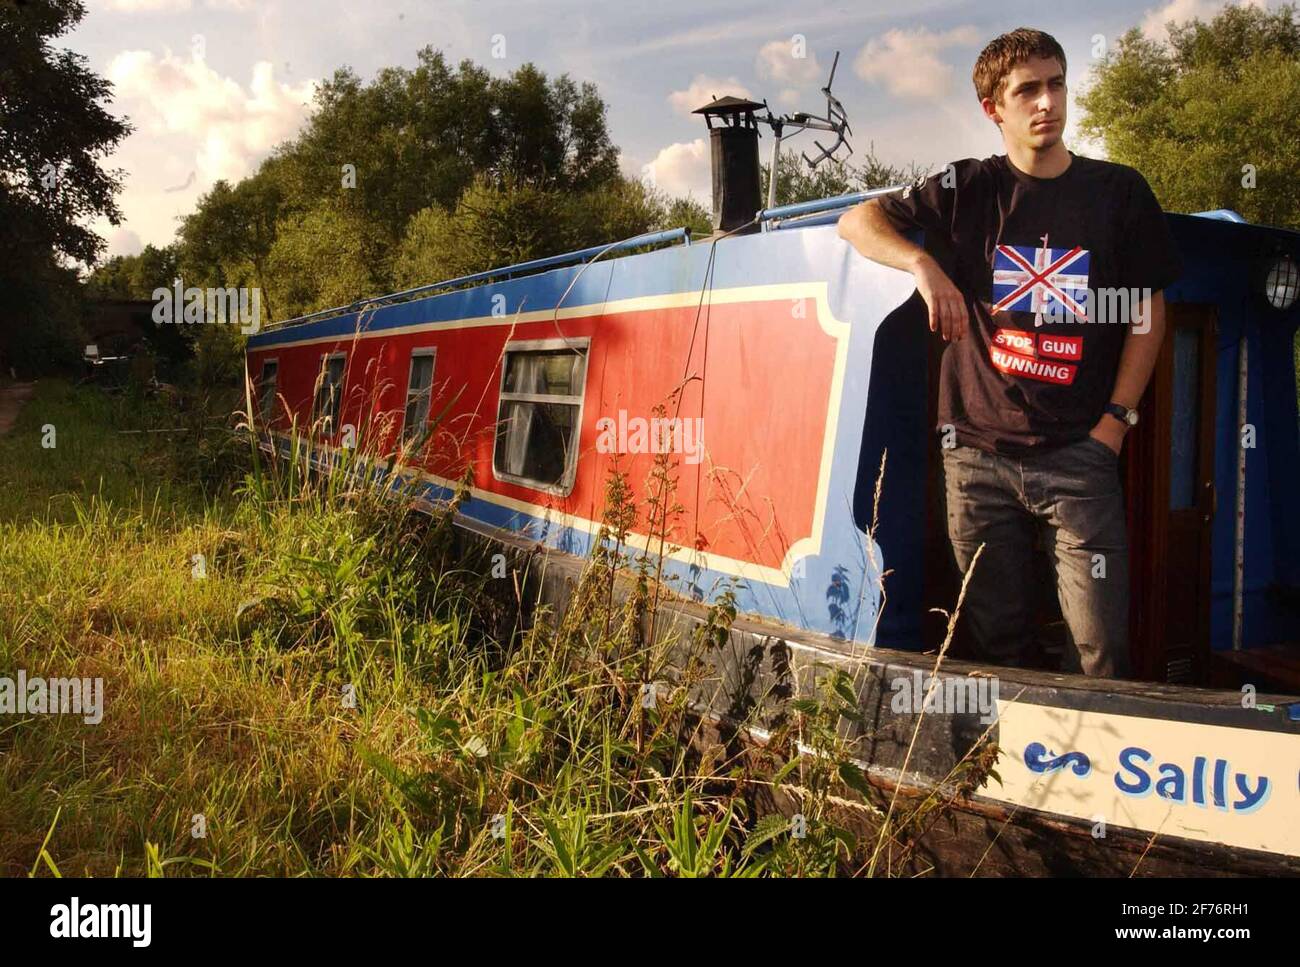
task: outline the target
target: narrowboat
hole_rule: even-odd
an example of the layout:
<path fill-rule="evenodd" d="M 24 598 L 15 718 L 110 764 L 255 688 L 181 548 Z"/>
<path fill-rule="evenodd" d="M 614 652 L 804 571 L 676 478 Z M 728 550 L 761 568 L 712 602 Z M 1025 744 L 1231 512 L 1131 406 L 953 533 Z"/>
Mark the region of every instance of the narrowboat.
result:
<path fill-rule="evenodd" d="M 507 545 L 543 548 L 557 599 L 597 539 L 609 473 L 617 464 L 638 491 L 661 447 L 672 446 L 681 512 L 661 564 L 682 594 L 669 606 L 689 622 L 726 590 L 739 610 L 719 671 L 729 690 L 700 711 L 722 722 L 743 707 L 751 724 L 776 714 L 773 695 L 800 693 L 827 667 L 854 668 L 871 728 L 852 736 L 861 766 L 873 785 L 911 795 L 944 788 L 975 744 L 990 735 L 998 750 L 997 777 L 955 800 L 957 826 L 929 835 L 926 857 L 936 871 L 990 874 L 1300 873 L 1300 436 L 1294 345 L 1300 320 L 1300 233 L 1245 222 L 1229 211 L 1166 215 L 1187 271 L 1167 292 L 1166 342 L 1120 463 L 1129 513 L 1133 681 L 1096 680 L 1052 670 L 1063 623 L 1044 574 L 1004 576 L 1009 585 L 1041 596 L 1042 667 L 999 668 L 964 660 L 960 638 L 931 683 L 935 660 L 961 582 L 947 555 L 939 444 L 933 431 L 941 341 L 930 332 L 910 275 L 863 260 L 837 234 L 835 220 L 852 205 L 902 186 L 761 210 L 750 102 L 716 103 L 712 128 L 715 235 L 699 240 L 682 228 L 440 282 L 271 326 L 249 338 L 246 364 L 256 403 L 272 432 L 323 424 L 326 446 L 345 446 L 348 432 L 390 417 L 394 446 L 437 424 L 441 438 L 419 462 L 420 485 L 439 500 L 471 481 L 458 518 L 466 530 Z M 972 701 L 927 715 L 919 695 L 930 688 Z M 644 533 L 629 542 L 656 551 Z"/>

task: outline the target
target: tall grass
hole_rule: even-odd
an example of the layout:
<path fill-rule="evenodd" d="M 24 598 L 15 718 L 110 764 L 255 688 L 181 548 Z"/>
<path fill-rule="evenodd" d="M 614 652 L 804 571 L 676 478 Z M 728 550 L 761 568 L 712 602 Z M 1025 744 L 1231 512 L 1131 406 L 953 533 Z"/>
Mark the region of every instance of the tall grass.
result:
<path fill-rule="evenodd" d="M 50 875 L 430 875 L 691 876 L 820 875 L 875 870 L 878 856 L 907 850 L 944 804 L 932 800 L 884 811 L 874 805 L 844 737 L 857 712 L 855 678 L 830 669 L 817 695 L 800 698 L 764 750 L 715 740 L 690 702 L 710 686 L 711 654 L 726 642 L 736 598 L 725 588 L 701 628 L 678 627 L 661 610 L 670 596 L 651 558 L 628 549 L 627 534 L 644 520 L 662 545 L 673 526 L 675 477 L 668 453 L 655 462 L 648 508 L 634 506 L 626 474 L 612 474 L 597 546 L 565 609 L 556 612 L 524 599 L 537 559 L 512 551 L 504 578 L 495 549 L 465 545 L 450 525 L 466 489 L 433 503 L 403 481 L 411 453 L 380 453 L 392 435 L 373 426 L 353 451 L 327 451 L 314 428 L 288 433 L 289 460 L 266 460 L 259 426 L 196 457 L 190 444 L 113 431 L 177 415 L 157 408 L 128 415 L 94 391 L 43 384 L 0 454 L 16 461 L 22 484 L 0 492 L 0 675 L 101 676 L 106 692 L 103 722 L 91 727 L 75 716 L 0 717 L 0 873 Z M 777 793 L 796 802 L 803 825 L 759 809 Z M 42 424 L 60 427 L 54 450 L 39 448 Z M 373 473 L 382 456 L 391 473 Z"/>

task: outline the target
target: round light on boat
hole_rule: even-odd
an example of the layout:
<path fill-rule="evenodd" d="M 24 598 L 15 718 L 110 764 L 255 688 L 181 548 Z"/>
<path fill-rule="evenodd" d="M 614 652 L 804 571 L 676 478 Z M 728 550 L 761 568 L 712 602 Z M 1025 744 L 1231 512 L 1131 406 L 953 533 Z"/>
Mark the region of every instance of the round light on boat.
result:
<path fill-rule="evenodd" d="M 1280 310 L 1290 309 L 1295 303 L 1300 292 L 1300 269 L 1289 255 L 1283 255 L 1272 262 L 1268 267 L 1264 286 L 1266 298 L 1271 306 Z"/>

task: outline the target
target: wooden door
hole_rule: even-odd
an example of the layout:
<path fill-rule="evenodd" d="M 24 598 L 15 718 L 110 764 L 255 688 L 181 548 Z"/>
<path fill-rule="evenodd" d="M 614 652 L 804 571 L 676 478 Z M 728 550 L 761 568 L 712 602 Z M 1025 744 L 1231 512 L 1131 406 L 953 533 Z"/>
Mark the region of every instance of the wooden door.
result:
<path fill-rule="evenodd" d="M 1203 683 L 1208 670 L 1210 623 L 1211 531 L 1215 510 L 1214 469 L 1216 318 L 1214 306 L 1176 303 L 1167 305 L 1165 337 L 1150 385 L 1139 406 L 1140 422 L 1127 439 L 1124 456 L 1130 542 L 1131 586 L 1130 629 L 1134 676 L 1156 681 Z"/>

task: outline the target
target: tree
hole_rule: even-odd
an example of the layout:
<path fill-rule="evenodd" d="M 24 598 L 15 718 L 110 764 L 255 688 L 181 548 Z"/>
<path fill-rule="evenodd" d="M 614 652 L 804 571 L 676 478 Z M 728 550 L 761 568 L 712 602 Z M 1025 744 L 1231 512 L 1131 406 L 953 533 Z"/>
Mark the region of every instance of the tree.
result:
<path fill-rule="evenodd" d="M 278 178 L 280 167 L 272 158 L 253 176 L 232 187 L 222 179 L 200 199 L 195 211 L 184 219 L 179 234 L 179 261 L 181 274 L 187 285 L 208 286 L 254 286 L 262 289 L 262 306 L 270 319 L 273 309 L 268 261 L 276 239 L 277 226 L 285 209 L 283 202 L 284 190 Z"/>
<path fill-rule="evenodd" d="M 827 161 L 815 168 L 810 168 L 797 151 L 787 144 L 779 157 L 776 202 L 778 206 L 831 197 L 879 188 L 907 184 L 925 171 L 913 161 L 907 168 L 891 165 L 879 159 L 874 153 L 874 146 L 868 147 L 862 161 L 857 164 L 846 161 Z M 766 204 L 770 166 L 761 164 L 761 185 L 762 199 Z"/>
<path fill-rule="evenodd" d="M 1183 211 L 1231 208 L 1253 222 L 1300 228 L 1300 27 L 1292 4 L 1273 10 L 1228 6 L 1208 24 L 1198 20 L 1170 27 L 1168 41 L 1160 44 L 1131 29 L 1094 70 L 1089 88 L 1080 98 L 1082 133 L 1104 145 L 1108 158 L 1140 169 L 1166 209 Z"/>
<path fill-rule="evenodd" d="M 72 29 L 85 15 L 81 0 L 30 0 L 24 4 L 0 4 L 0 236 L 7 256 L 36 249 L 92 264 L 105 244 L 84 223 L 101 215 L 118 225 L 121 216 L 113 196 L 120 189 L 121 173 L 105 171 L 99 162 L 131 131 L 126 123 L 110 115 L 101 104 L 111 96 L 111 84 L 88 70 L 85 58 L 68 50 L 53 50 L 48 41 Z"/>
<path fill-rule="evenodd" d="M 681 197 L 673 200 L 669 205 L 664 217 L 656 227 L 662 229 L 671 229 L 681 227 L 689 228 L 694 236 L 709 236 L 711 232 L 711 212 L 702 204 L 689 197 Z"/>
<path fill-rule="evenodd" d="M 530 64 L 501 79 L 466 60 L 453 70 L 440 52 L 425 47 L 415 69 L 387 68 L 367 84 L 346 67 L 337 71 L 317 92 L 315 112 L 296 139 L 283 145 L 250 177 L 233 186 L 220 181 L 181 226 L 180 263 L 187 285 L 260 285 L 265 309 L 282 318 L 458 273 L 458 266 L 488 267 L 638 233 L 663 214 L 661 205 L 623 182 L 605 124 L 605 107 L 592 84 L 577 85 L 564 75 L 553 81 Z M 477 241 L 468 243 L 440 221 L 452 212 Z M 432 252 L 431 237 L 448 250 Z"/>
<path fill-rule="evenodd" d="M 426 48 L 420 51 L 416 69 L 386 68 L 366 85 L 350 69 L 342 68 L 320 87 L 316 97 L 317 109 L 297 139 L 277 153 L 286 206 L 304 211 L 328 198 L 357 204 L 396 244 L 414 213 L 435 204 L 451 211 L 477 174 L 502 185 L 526 182 L 579 192 L 618 180 L 617 153 L 607 134 L 604 104 L 592 84 L 576 85 L 565 75 L 553 80 L 529 63 L 505 78 L 496 78 L 467 59 L 452 71 L 441 52 Z"/>
<path fill-rule="evenodd" d="M 154 291 L 160 287 L 170 288 L 179 271 L 177 249 L 173 244 L 159 248 L 149 244 L 140 253 L 130 256 L 115 256 L 94 270 L 86 281 L 85 292 L 87 299 L 151 299 Z"/>
<path fill-rule="evenodd" d="M 529 182 L 500 186 L 489 176 L 480 175 L 450 213 L 435 205 L 421 211 L 412 219 L 394 257 L 393 274 L 396 288 L 407 288 L 471 274 L 498 267 L 611 243 L 663 228 L 682 227 L 682 218 L 703 220 L 707 235 L 707 214 L 695 203 L 680 200 L 671 209 L 664 198 L 638 182 L 623 177 L 585 192 L 574 193 Z"/>
<path fill-rule="evenodd" d="M 565 200 L 562 194 L 527 183 L 502 187 L 486 176 L 480 176 L 461 197 L 452 213 L 435 205 L 422 210 L 411 221 L 394 257 L 394 282 L 400 289 L 453 278 L 565 251 L 567 246 L 555 234 L 558 226 L 567 237 L 568 229 L 562 226 L 565 216 Z"/>
<path fill-rule="evenodd" d="M 276 226 L 275 241 L 267 259 L 267 272 L 276 282 L 277 300 L 286 319 L 309 312 L 349 304 L 359 299 L 381 294 L 387 289 L 388 276 L 383 234 L 362 212 L 325 203 L 307 212 L 288 215 Z"/>
<path fill-rule="evenodd" d="M 605 106 L 592 83 L 585 83 L 579 88 L 566 74 L 549 83 L 545 74 L 529 62 L 507 78 L 492 82 L 489 136 L 494 148 L 492 168 L 499 181 L 528 180 L 549 182 L 559 189 L 583 191 L 618 180 L 617 152 L 608 137 L 605 122 Z"/>
<path fill-rule="evenodd" d="M 667 200 L 660 192 L 650 189 L 641 182 L 621 176 L 582 193 L 559 192 L 563 202 L 560 221 L 554 233 L 556 250 L 546 254 L 556 254 L 616 242 L 658 229 L 681 227 L 666 223 Z"/>
<path fill-rule="evenodd" d="M 55 50 L 49 42 L 72 28 L 84 17 L 84 5 L 76 0 L 29 0 L 23 4 L 0 3 L 0 286 L 6 306 L 0 337 L 0 353 L 9 365 L 31 372 L 75 361 L 81 337 L 77 320 L 80 296 L 75 272 L 66 265 L 69 260 L 93 264 L 105 243 L 85 225 L 100 215 L 117 225 L 121 218 L 113 196 L 120 188 L 121 172 L 104 170 L 102 161 L 130 131 L 128 124 L 108 114 L 103 105 L 111 95 L 111 84 L 86 69 L 86 58 L 66 50 Z"/>

